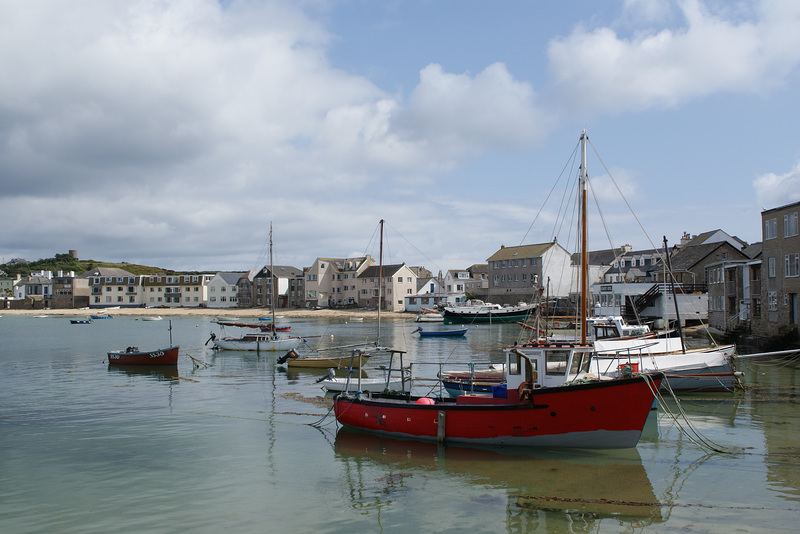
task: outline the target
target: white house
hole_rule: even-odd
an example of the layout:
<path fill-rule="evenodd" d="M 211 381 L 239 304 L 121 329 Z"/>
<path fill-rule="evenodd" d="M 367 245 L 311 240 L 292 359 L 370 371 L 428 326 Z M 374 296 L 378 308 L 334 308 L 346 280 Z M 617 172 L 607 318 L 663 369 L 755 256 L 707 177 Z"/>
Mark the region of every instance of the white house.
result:
<path fill-rule="evenodd" d="M 241 277 L 247 274 L 242 272 L 219 272 L 208 283 L 207 289 L 208 295 L 208 301 L 207 306 L 210 308 L 233 308 L 238 307 L 238 282 Z"/>

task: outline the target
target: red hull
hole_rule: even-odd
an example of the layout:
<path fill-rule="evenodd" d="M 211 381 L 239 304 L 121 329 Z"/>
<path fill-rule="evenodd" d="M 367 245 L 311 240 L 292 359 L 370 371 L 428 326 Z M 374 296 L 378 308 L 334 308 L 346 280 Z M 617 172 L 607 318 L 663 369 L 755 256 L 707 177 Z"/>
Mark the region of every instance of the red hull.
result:
<path fill-rule="evenodd" d="M 275 327 L 271 325 L 267 326 L 260 326 L 258 327 L 262 330 L 260 331 L 271 332 L 286 332 L 290 331 L 291 327 L 292 326 L 281 326 Z"/>
<path fill-rule="evenodd" d="M 151 351 L 130 351 L 126 350 L 120 351 L 112 351 L 108 352 L 108 361 L 110 364 L 133 365 L 176 365 L 178 360 L 179 346 Z"/>
<path fill-rule="evenodd" d="M 416 404 L 415 399 L 365 398 L 359 399 L 342 395 L 335 397 L 334 406 L 337 421 L 350 428 L 396 437 L 449 442 L 551 447 L 616 448 L 633 447 L 637 444 L 653 402 L 654 393 L 664 375 L 658 375 L 534 390 L 532 400 L 495 399 L 479 395 L 464 395 L 454 399 L 437 400 L 432 404 Z M 511 398 L 517 394 L 509 391 Z"/>

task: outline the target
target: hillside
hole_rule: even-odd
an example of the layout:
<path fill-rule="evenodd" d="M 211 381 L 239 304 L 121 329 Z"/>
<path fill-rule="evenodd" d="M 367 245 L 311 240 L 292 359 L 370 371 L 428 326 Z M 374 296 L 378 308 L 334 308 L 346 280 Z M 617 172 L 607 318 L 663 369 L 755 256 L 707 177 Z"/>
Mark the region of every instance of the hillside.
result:
<path fill-rule="evenodd" d="M 12 263 L 0 265 L 0 270 L 4 271 L 8 276 L 13 277 L 19 274 L 26 276 L 33 271 L 46 270 L 51 271 L 55 275 L 59 271 L 67 272 L 74 271 L 76 275 L 80 275 L 90 270 L 98 267 L 115 268 L 123 269 L 135 275 L 158 273 L 171 274 L 179 274 L 175 271 L 156 267 L 125 263 L 113 263 L 94 260 L 76 260 L 68 254 L 57 254 L 52 258 L 42 259 L 26 263 Z"/>

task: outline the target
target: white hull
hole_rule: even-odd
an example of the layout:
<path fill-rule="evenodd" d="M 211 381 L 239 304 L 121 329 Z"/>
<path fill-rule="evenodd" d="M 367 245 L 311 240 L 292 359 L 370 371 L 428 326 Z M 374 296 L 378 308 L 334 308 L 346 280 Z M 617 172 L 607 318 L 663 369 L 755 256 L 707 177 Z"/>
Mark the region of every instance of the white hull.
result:
<path fill-rule="evenodd" d="M 614 377 L 619 376 L 622 366 L 633 363 L 639 373 L 660 371 L 665 373 L 666 378 L 662 384 L 662 388 L 670 387 L 674 390 L 729 390 L 735 388 L 736 382 L 732 361 L 735 351 L 734 345 L 700 349 L 692 349 L 682 353 L 680 347 L 680 339 L 676 338 L 654 340 L 624 340 L 627 342 L 649 343 L 659 342 L 645 349 L 636 350 L 632 349 L 616 353 L 607 351 L 609 342 L 596 342 L 595 347 L 599 350 L 592 362 L 591 371 L 602 377 Z M 677 347 L 677 351 L 655 350 L 663 347 Z M 620 344 L 623 340 L 618 340 L 613 342 Z"/>
<path fill-rule="evenodd" d="M 362 378 L 359 383 L 358 378 L 351 378 L 348 386 L 346 378 L 336 378 L 325 379 L 322 384 L 325 389 L 332 392 L 343 392 L 346 388 L 350 392 L 362 391 L 377 392 L 382 392 L 387 389 L 391 391 L 399 391 L 410 392 L 411 384 L 411 380 L 407 378 L 404 385 L 400 378 L 391 378 L 387 384 L 386 378 Z"/>
<path fill-rule="evenodd" d="M 253 351 L 287 351 L 298 347 L 302 341 L 301 338 L 281 338 L 277 339 L 242 340 L 240 339 L 215 339 L 214 344 L 215 348 L 226 350 Z"/>

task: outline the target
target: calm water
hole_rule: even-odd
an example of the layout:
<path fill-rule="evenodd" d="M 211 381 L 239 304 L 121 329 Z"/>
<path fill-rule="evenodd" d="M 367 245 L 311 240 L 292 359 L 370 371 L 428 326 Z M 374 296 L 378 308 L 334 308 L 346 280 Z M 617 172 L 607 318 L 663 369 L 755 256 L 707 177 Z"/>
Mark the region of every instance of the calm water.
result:
<path fill-rule="evenodd" d="M 376 532 L 756 532 L 795 531 L 800 502 L 800 446 L 798 429 L 800 374 L 797 364 L 771 361 L 747 364 L 746 383 L 754 388 L 746 393 L 681 397 L 688 418 L 682 423 L 710 442 L 738 451 L 734 454 L 710 453 L 687 437 L 663 411 L 653 412 L 637 449 L 603 452 L 483 450 L 375 438 L 338 430 L 332 415 L 313 427 L 329 410 L 317 380 L 325 371 L 291 372 L 275 364 L 276 353 L 214 352 L 204 346 L 213 325 L 205 318 L 173 318 L 173 338 L 182 348 L 177 374 L 109 369 L 104 351 L 134 345 L 146 350 L 168 344 L 168 321 L 146 322 L 128 316 L 72 326 L 66 318 L 0 317 L 0 533 L 66 532 L 308 532 L 331 533 Z M 473 352 L 501 361 L 499 347 L 516 339 L 516 326 L 477 326 L 463 339 L 420 339 L 411 334 L 414 323 L 383 324 L 384 344 L 407 350 L 409 362 L 462 362 Z M 362 341 L 374 335 L 374 324 L 292 320 L 293 332 L 308 336 L 311 345 Z M 186 353 L 212 364 L 196 371 Z M 434 367 L 419 366 L 414 375 L 435 373 Z M 374 357 L 369 366 L 387 365 L 386 356 Z"/>

